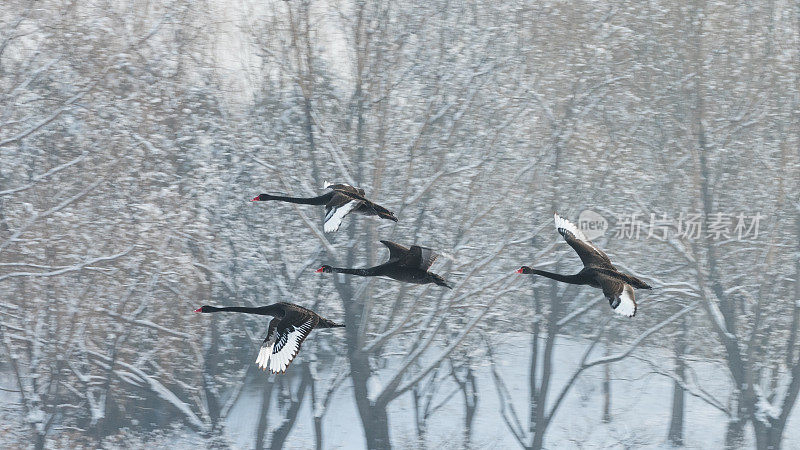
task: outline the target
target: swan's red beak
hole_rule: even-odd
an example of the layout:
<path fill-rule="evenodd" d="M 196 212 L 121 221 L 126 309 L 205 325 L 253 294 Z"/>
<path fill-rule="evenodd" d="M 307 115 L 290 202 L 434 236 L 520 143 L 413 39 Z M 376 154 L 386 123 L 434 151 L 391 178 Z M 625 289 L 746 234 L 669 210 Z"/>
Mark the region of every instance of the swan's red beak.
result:
<path fill-rule="evenodd" d="M 523 268 L 521 268 L 517 270 L 516 273 L 522 274 L 523 272 Z"/>
<path fill-rule="evenodd" d="M 319 273 L 323 272 L 323 268 L 321 267 L 315 271 L 315 273 Z"/>
<path fill-rule="evenodd" d="M 199 313 L 203 311 L 201 311 L 202 309 L 203 308 L 199 308 L 193 311 L 196 313 Z"/>
<path fill-rule="evenodd" d="M 255 197 L 250 201 L 257 201 L 259 200 L 259 196 L 257 196 Z"/>

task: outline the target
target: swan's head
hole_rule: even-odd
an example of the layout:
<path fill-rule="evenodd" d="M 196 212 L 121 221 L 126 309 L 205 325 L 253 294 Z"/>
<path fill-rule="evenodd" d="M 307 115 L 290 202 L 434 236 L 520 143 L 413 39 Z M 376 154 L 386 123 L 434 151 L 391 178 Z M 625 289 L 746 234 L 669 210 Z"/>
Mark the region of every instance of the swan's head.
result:
<path fill-rule="evenodd" d="M 212 312 L 214 308 L 210 306 L 206 305 L 204 305 L 199 308 L 195 310 L 194 311 L 194 312 L 199 313 L 205 313 Z"/>
<path fill-rule="evenodd" d="M 251 201 L 264 201 L 268 199 L 268 194 L 260 194 L 252 199 Z"/>
<path fill-rule="evenodd" d="M 530 274 L 532 273 L 532 269 L 530 267 L 526 266 L 522 266 L 521 268 L 516 271 L 516 273 L 523 274 Z"/>
<path fill-rule="evenodd" d="M 323 265 L 318 269 L 314 272 L 319 273 L 331 273 L 333 272 L 333 268 L 331 266 L 327 265 Z"/>

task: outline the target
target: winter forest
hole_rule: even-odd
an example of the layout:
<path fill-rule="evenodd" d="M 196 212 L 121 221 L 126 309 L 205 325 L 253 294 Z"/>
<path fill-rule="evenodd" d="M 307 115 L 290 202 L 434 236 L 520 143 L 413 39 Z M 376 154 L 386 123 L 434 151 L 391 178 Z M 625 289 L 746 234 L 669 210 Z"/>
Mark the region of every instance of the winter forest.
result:
<path fill-rule="evenodd" d="M 0 448 L 509 448 L 800 448 L 800 0 L 665 0 L 553 1 L 409 0 L 111 1 L 7 0 L 0 3 Z M 572 275 L 582 263 L 552 225 L 554 211 L 580 226 L 621 270 L 647 281 L 654 289 L 635 291 L 639 310 L 632 319 L 615 314 L 599 289 L 514 273 L 523 265 Z M 269 318 L 244 314 L 194 314 L 201 305 L 262 307 L 282 300 L 303 306 L 347 327 L 313 331 L 284 375 L 265 373 L 254 364 Z M 441 254 L 432 267 L 454 287 L 415 285 L 382 278 L 313 273 L 321 265 L 372 267 L 389 257 L 381 239 L 429 247 Z M 323 232 L 324 207 L 248 200 L 263 192 L 308 197 L 322 195 L 324 181 L 350 183 L 396 214 L 398 223 L 352 214 L 335 234 Z"/>

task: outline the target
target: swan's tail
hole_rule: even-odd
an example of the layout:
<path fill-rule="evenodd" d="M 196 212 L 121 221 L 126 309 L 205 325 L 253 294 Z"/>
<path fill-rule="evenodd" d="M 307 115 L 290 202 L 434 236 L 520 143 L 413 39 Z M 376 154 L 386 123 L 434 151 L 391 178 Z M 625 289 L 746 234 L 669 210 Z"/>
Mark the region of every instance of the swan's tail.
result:
<path fill-rule="evenodd" d="M 320 318 L 319 322 L 316 327 L 317 328 L 330 328 L 341 327 L 345 327 L 345 325 L 343 324 L 336 323 L 330 320 L 324 318 Z"/>

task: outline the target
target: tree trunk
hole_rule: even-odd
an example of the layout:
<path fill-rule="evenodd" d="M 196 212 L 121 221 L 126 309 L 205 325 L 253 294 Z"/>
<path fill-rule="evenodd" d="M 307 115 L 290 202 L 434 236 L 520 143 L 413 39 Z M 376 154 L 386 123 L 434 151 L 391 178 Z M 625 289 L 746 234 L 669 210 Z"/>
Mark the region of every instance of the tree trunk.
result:
<path fill-rule="evenodd" d="M 531 356 L 529 370 L 529 433 L 533 433 L 535 430 L 535 426 L 536 406 L 538 402 L 537 369 L 539 352 L 539 337 L 540 327 L 538 321 L 533 326 L 531 338 Z"/>
<path fill-rule="evenodd" d="M 546 405 L 547 395 L 549 391 L 552 372 L 552 364 L 553 352 L 558 329 L 559 303 L 555 282 L 551 288 L 550 298 L 552 298 L 550 314 L 548 316 L 547 332 L 544 351 L 543 355 L 541 379 L 539 383 L 537 403 L 535 407 L 534 415 L 531 418 L 534 435 L 531 448 L 538 450 L 543 448 L 544 439 L 549 419 L 547 415 Z"/>
<path fill-rule="evenodd" d="M 314 424 L 315 438 L 315 450 L 322 450 L 323 446 L 323 437 L 322 418 L 315 416 L 313 420 Z"/>
<path fill-rule="evenodd" d="M 610 423 L 612 419 L 610 412 L 611 406 L 611 393 L 610 370 L 610 364 L 604 364 L 604 376 L 602 384 L 603 398 L 603 406 L 602 423 Z M 605 355 L 610 356 L 610 346 L 607 338 L 605 338 Z"/>
<path fill-rule="evenodd" d="M 725 449 L 730 450 L 738 449 L 742 447 L 744 443 L 744 428 L 747 421 L 741 418 L 739 419 L 733 419 L 728 422 L 726 430 L 725 441 Z"/>
<path fill-rule="evenodd" d="M 311 374 L 307 362 L 303 368 L 303 373 L 301 381 L 294 396 L 297 400 L 292 400 L 290 406 L 286 412 L 281 424 L 273 433 L 270 442 L 270 448 L 274 450 L 283 448 L 285 442 L 288 437 L 289 433 L 293 427 L 300 409 L 303 403 L 306 392 L 312 375 Z M 288 387 L 291 391 L 291 386 Z"/>
<path fill-rule="evenodd" d="M 268 380 L 263 388 L 262 397 L 262 401 L 260 409 L 259 420 L 257 426 L 255 448 L 257 450 L 263 450 L 267 428 L 268 426 L 269 408 L 271 401 L 271 396 L 274 385 L 275 384 Z"/>
<path fill-rule="evenodd" d="M 468 449 L 471 445 L 472 425 L 477 407 L 478 400 L 477 385 L 472 368 L 468 367 L 465 386 L 463 390 L 465 406 L 465 413 L 464 436 L 463 448 Z"/>
<path fill-rule="evenodd" d="M 388 421 L 385 405 L 375 405 L 369 400 L 368 381 L 372 375 L 367 355 L 360 350 L 358 340 L 360 329 L 356 326 L 349 326 L 344 329 L 348 348 L 348 358 L 351 370 L 350 377 L 353 384 L 353 394 L 362 424 L 368 449 L 383 449 L 390 448 Z M 352 300 L 353 291 L 349 278 L 340 283 L 337 278 L 336 286 L 344 305 L 345 323 L 350 324 L 359 324 L 363 313 L 362 306 Z M 355 227 L 351 227 L 350 231 L 351 239 L 354 239 Z M 353 257 L 351 252 L 348 256 L 348 263 L 352 264 Z"/>
<path fill-rule="evenodd" d="M 322 450 L 323 444 L 322 411 L 318 412 L 319 407 L 317 404 L 316 381 L 311 373 L 310 385 L 309 387 L 310 391 L 311 407 L 313 422 L 315 442 L 315 450 Z M 311 369 L 309 364 L 308 369 L 310 373 Z"/>
<path fill-rule="evenodd" d="M 371 450 L 377 450 L 390 449 L 391 447 L 388 424 L 388 417 L 385 406 L 373 406 L 371 416 L 368 422 L 364 422 L 365 430 L 365 435 L 367 443 L 367 448 Z"/>
<path fill-rule="evenodd" d="M 415 426 L 417 435 L 417 440 L 420 447 L 424 448 L 426 437 L 426 417 L 421 411 L 422 407 L 421 394 L 414 387 L 411 391 L 414 407 Z"/>
<path fill-rule="evenodd" d="M 43 450 L 45 446 L 46 440 L 46 435 L 41 433 L 36 433 L 36 437 L 34 445 L 34 449 L 37 450 Z"/>
<path fill-rule="evenodd" d="M 391 447 L 389 435 L 388 417 L 385 404 L 374 404 L 370 399 L 367 384 L 372 375 L 368 355 L 361 351 L 359 336 L 361 332 L 360 325 L 346 327 L 345 331 L 355 400 L 363 426 L 368 449 L 386 449 Z M 355 180 L 358 184 L 363 181 L 363 163 L 365 158 L 364 131 L 364 95 L 362 83 L 365 77 L 364 73 L 367 55 L 365 49 L 366 43 L 369 38 L 365 30 L 365 4 L 358 1 L 355 11 L 354 47 L 355 45 L 356 71 L 355 82 L 350 114 L 348 116 L 349 121 L 355 120 L 355 146 L 356 154 L 353 162 L 355 167 Z M 364 311 L 363 304 L 357 304 L 353 299 L 353 289 L 349 278 L 341 283 L 337 282 L 336 286 L 344 304 L 345 324 L 361 324 Z M 351 224 L 347 233 L 351 242 L 357 242 L 356 236 L 357 224 Z M 352 266 L 355 259 L 354 252 L 348 252 L 346 258 L 348 267 Z M 346 126 L 349 132 L 352 121 Z"/>
<path fill-rule="evenodd" d="M 533 442 L 530 449 L 537 450 L 541 450 L 543 447 L 545 433 L 543 432 L 545 431 L 543 427 L 539 427 L 535 430 Z"/>
<path fill-rule="evenodd" d="M 678 336 L 676 337 L 675 350 L 675 373 L 680 382 L 678 380 L 674 381 L 673 390 L 671 419 L 668 434 L 668 440 L 671 445 L 676 446 L 684 446 L 684 440 L 683 436 L 684 422 L 685 393 L 681 383 L 685 381 L 685 367 L 684 356 L 686 348 L 686 343 L 687 321 L 683 317 Z"/>
<path fill-rule="evenodd" d="M 783 432 L 785 428 L 785 422 L 783 425 L 776 420 L 772 420 L 769 427 L 764 434 L 764 440 L 761 444 L 757 442 L 759 449 L 773 450 L 779 450 L 781 447 Z"/>
<path fill-rule="evenodd" d="M 768 423 L 764 423 L 758 420 L 753 421 L 754 434 L 756 442 L 756 448 L 759 450 L 777 450 L 781 448 L 781 443 L 784 426 L 786 424 L 780 424 L 778 420 L 768 418 Z"/>

